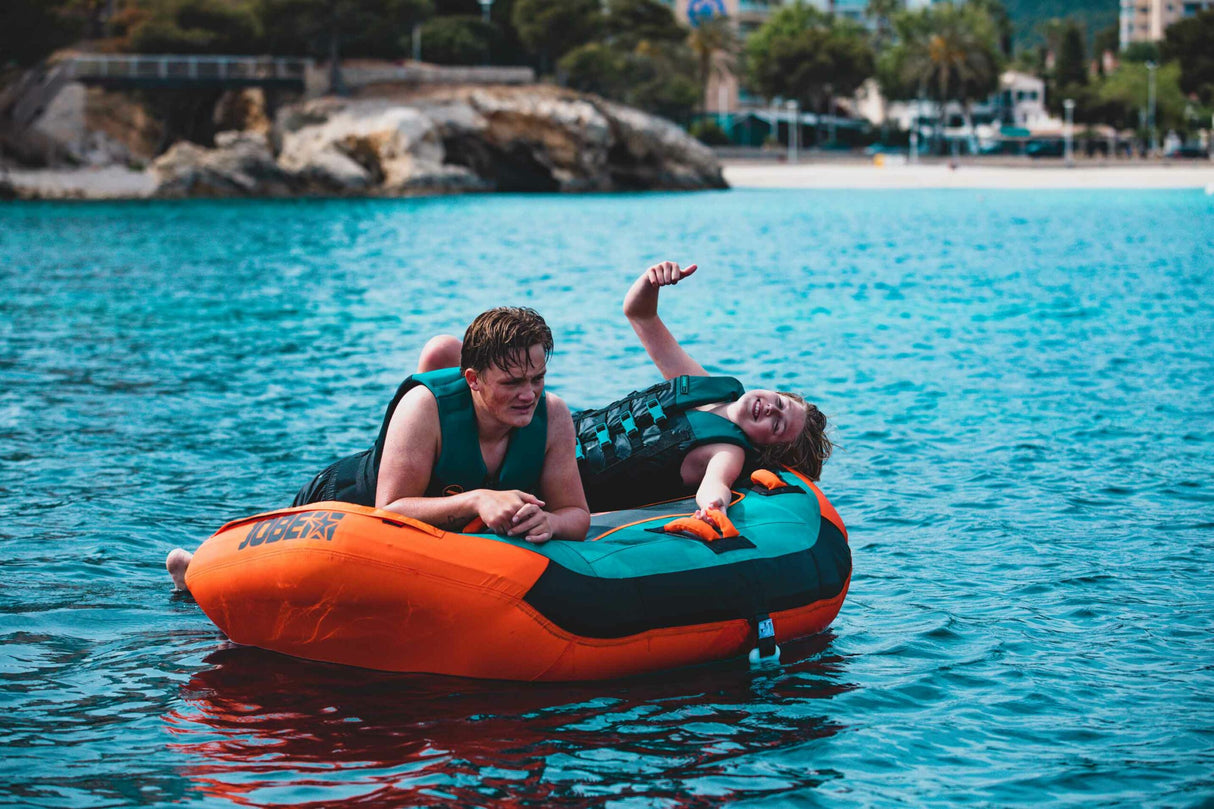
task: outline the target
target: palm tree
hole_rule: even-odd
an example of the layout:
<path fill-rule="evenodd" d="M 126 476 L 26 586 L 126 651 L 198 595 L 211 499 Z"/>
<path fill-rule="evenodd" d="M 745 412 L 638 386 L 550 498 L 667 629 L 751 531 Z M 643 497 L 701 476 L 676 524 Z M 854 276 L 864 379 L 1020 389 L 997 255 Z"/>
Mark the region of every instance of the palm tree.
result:
<path fill-rule="evenodd" d="M 735 73 L 737 54 L 740 48 L 740 41 L 732 21 L 726 16 L 721 15 L 702 20 L 690 33 L 688 43 L 696 57 L 698 79 L 703 90 L 702 110 L 706 111 L 708 104 L 708 89 L 709 79 L 714 76 L 721 81 Z"/>
<path fill-rule="evenodd" d="M 872 23 L 872 38 L 874 50 L 878 54 L 884 52 L 893 40 L 893 17 L 904 9 L 904 0 L 868 0 L 864 14 Z M 883 144 L 887 140 L 889 127 L 889 100 L 885 93 L 880 93 L 881 105 L 882 131 L 881 139 Z"/>
<path fill-rule="evenodd" d="M 892 17 L 904 8 L 904 0 L 868 0 L 865 11 L 865 15 L 873 23 L 874 43 L 876 50 L 881 51 L 889 44 L 892 38 Z"/>
<path fill-rule="evenodd" d="M 964 6 L 959 7 L 946 3 L 923 10 L 925 25 L 918 28 L 920 35 L 907 43 L 906 59 L 903 63 L 903 78 L 909 83 L 932 89 L 939 105 L 935 138 L 938 147 L 948 102 L 957 101 L 962 105 L 963 115 L 971 130 L 969 109 L 971 101 L 985 96 L 997 88 L 1002 62 L 992 20 L 983 10 Z"/>

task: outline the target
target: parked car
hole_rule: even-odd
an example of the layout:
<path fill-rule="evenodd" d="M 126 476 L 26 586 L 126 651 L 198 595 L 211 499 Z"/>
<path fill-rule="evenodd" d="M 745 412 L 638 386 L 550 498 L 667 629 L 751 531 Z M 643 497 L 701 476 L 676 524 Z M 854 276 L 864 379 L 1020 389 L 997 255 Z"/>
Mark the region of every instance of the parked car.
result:
<path fill-rule="evenodd" d="M 1062 140 L 1040 140 L 1029 143 L 1025 148 L 1025 154 L 1033 158 L 1046 157 L 1060 157 L 1064 156 L 1064 144 Z"/>
<path fill-rule="evenodd" d="M 1171 148 L 1164 153 L 1164 158 L 1195 159 L 1209 159 L 1209 152 L 1206 148 L 1196 144 L 1190 145 L 1182 145 Z"/>

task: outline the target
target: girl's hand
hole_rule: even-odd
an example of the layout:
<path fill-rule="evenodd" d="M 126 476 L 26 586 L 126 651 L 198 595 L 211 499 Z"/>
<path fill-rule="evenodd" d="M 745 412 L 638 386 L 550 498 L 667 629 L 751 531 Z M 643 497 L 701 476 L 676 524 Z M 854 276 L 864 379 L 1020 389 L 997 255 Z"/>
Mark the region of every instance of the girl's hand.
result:
<path fill-rule="evenodd" d="M 718 497 L 705 500 L 697 503 L 698 507 L 693 516 L 699 519 L 707 521 L 706 514 L 711 509 L 716 509 L 724 513 L 728 510 L 728 500 Z"/>
<path fill-rule="evenodd" d="M 681 280 L 693 274 L 699 266 L 694 264 L 682 269 L 676 262 L 664 261 L 649 268 L 644 274 L 652 287 L 657 288 L 664 286 L 677 284 Z"/>
<path fill-rule="evenodd" d="M 692 264 L 685 268 L 680 267 L 676 262 L 666 261 L 652 266 L 639 276 L 626 295 L 624 302 L 624 312 L 631 322 L 656 317 L 657 311 L 659 289 L 663 286 L 674 285 L 695 272 L 698 265 Z"/>

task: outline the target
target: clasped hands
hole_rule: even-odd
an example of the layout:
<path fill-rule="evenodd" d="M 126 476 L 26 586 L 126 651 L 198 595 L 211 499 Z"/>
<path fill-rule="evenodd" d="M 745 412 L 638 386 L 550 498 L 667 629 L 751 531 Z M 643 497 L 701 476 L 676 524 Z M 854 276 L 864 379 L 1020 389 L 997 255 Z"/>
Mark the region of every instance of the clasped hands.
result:
<path fill-rule="evenodd" d="M 543 543 L 552 538 L 553 534 L 549 513 L 543 510 L 545 502 L 527 492 L 516 490 L 497 491 L 493 490 L 482 490 L 477 506 L 477 513 L 488 529 L 500 535 L 522 538 L 528 542 Z"/>

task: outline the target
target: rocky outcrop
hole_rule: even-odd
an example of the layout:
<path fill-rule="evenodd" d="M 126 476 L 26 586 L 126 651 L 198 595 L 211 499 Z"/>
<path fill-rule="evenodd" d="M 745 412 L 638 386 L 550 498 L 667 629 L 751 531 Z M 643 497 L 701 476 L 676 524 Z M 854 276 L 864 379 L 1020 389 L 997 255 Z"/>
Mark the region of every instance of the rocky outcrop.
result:
<path fill-rule="evenodd" d="M 155 180 L 155 195 L 168 198 L 195 197 L 283 196 L 295 193 L 300 188 L 296 178 L 277 164 L 265 135 L 251 132 L 223 132 L 216 136 L 216 149 L 208 149 L 186 142 L 178 143 L 153 163 L 151 170 Z"/>
<path fill-rule="evenodd" d="M 378 88 L 373 95 L 349 99 L 319 98 L 280 107 L 271 122 L 261 91 L 247 90 L 226 94 L 214 112 L 215 124 L 234 128 L 217 134 L 213 149 L 181 141 L 155 161 L 148 173 L 155 196 L 394 196 L 475 191 L 537 191 L 560 192 L 721 188 L 726 186 L 713 153 L 670 122 L 621 105 L 547 85 L 505 86 L 446 85 L 408 88 Z M 68 85 L 39 115 L 39 137 L 67 152 L 75 165 L 139 164 L 152 128 L 127 107 L 105 118 L 91 113 L 84 87 Z M 146 133 L 122 140 L 123 120 L 129 128 L 141 127 Z"/>
<path fill-rule="evenodd" d="M 285 109 L 279 116 L 275 134 L 282 144 L 278 163 L 311 193 L 400 195 L 414 193 L 488 189 L 486 183 L 468 169 L 444 163 L 445 151 L 437 124 L 417 109 L 377 99 L 346 101 L 322 99 Z"/>
<path fill-rule="evenodd" d="M 419 102 L 419 108 L 439 123 L 450 162 L 466 165 L 500 190 L 602 191 L 619 190 L 725 188 L 719 165 L 712 152 L 671 122 L 625 106 L 543 85 L 521 88 L 485 88 L 463 91 L 456 90 Z"/>
<path fill-rule="evenodd" d="M 98 167 L 147 163 L 153 156 L 161 134 L 159 125 L 151 118 L 144 107 L 124 94 L 86 87 L 79 82 L 63 80 L 60 74 L 52 69 L 41 81 L 30 80 L 25 88 L 15 87 L 13 96 L 5 105 L 0 99 L 0 143 L 23 164 L 51 168 L 73 166 Z"/>
<path fill-rule="evenodd" d="M 689 189 L 725 186 L 718 161 L 710 149 L 671 122 L 619 104 L 603 103 L 613 127 L 613 147 L 609 167 L 614 185 L 621 188 L 644 189 L 654 188 Z"/>

